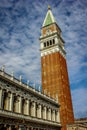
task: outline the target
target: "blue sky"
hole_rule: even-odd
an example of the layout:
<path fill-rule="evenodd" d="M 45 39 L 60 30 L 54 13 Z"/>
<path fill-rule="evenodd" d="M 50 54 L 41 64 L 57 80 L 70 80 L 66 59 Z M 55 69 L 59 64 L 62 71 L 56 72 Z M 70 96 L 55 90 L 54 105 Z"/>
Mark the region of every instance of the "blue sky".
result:
<path fill-rule="evenodd" d="M 87 117 L 87 1 L 85 0 L 31 0 L 0 0 L 0 69 L 3 64 L 6 66 L 6 72 L 10 73 L 14 71 L 16 77 L 19 77 L 19 75 L 23 75 L 23 80 L 29 80 L 39 84 L 41 80 L 41 76 L 40 55 L 40 50 L 39 52 L 40 44 L 39 39 L 41 31 L 42 24 L 44 19 L 47 12 L 47 7 L 49 3 L 52 7 L 52 11 L 56 19 L 56 20 L 62 31 L 62 35 L 64 40 L 65 40 L 65 47 L 67 54 L 67 63 L 70 82 L 72 98 L 74 111 L 75 118 Z"/>

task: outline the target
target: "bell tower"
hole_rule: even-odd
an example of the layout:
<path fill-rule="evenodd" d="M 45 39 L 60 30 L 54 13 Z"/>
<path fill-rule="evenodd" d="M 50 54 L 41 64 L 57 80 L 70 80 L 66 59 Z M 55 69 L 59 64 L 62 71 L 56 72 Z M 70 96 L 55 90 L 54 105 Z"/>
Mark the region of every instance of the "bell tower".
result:
<path fill-rule="evenodd" d="M 70 123 L 74 123 L 74 117 L 73 112 L 72 101 L 71 97 L 69 81 L 67 69 L 66 58 L 66 52 L 64 47 L 64 43 L 65 44 L 61 34 L 61 30 L 56 21 L 52 13 L 50 6 L 48 6 L 48 10 L 42 26 L 40 39 L 40 43 L 41 59 L 42 83 L 42 88 L 43 92 L 45 90 L 48 95 L 49 91 L 52 98 L 54 95 L 55 99 L 57 95 L 58 97 L 58 101 L 60 105 L 60 118 L 62 126 L 62 130 L 66 130 L 66 125 Z"/>

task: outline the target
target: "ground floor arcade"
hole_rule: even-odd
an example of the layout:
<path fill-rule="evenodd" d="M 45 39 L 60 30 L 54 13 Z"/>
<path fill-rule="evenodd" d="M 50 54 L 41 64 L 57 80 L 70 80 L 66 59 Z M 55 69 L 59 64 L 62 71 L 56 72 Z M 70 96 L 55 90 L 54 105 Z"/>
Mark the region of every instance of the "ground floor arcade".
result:
<path fill-rule="evenodd" d="M 44 123 L 44 121 L 42 122 L 37 122 L 37 119 L 36 121 L 34 120 L 30 121 L 32 120 L 25 120 L 21 118 L 22 119 L 15 118 L 5 117 L 1 117 L 0 115 L 0 130 L 61 130 L 61 126 L 60 125 L 58 126 L 59 125 L 54 125 L 51 123 Z"/>

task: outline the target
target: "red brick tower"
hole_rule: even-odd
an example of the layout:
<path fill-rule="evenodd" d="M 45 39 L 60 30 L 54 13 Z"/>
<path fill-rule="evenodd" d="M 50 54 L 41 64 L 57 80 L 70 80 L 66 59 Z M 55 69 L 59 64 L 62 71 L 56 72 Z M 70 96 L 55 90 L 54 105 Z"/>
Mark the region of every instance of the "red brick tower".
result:
<path fill-rule="evenodd" d="M 41 32 L 40 41 L 41 59 L 42 78 L 42 88 L 43 92 L 45 89 L 47 93 L 49 93 L 49 91 L 52 98 L 54 94 L 55 99 L 57 94 L 58 96 L 58 101 L 60 105 L 60 118 L 62 126 L 62 130 L 66 130 L 66 124 L 73 123 L 74 121 L 73 109 L 72 105 L 72 101 L 71 97 L 69 81 L 67 69 L 66 58 L 66 53 L 64 47 L 64 41 L 62 38 L 61 34 L 61 30 L 59 26 L 57 24 L 50 8 L 51 7 L 49 7 L 45 18 L 43 24 Z"/>

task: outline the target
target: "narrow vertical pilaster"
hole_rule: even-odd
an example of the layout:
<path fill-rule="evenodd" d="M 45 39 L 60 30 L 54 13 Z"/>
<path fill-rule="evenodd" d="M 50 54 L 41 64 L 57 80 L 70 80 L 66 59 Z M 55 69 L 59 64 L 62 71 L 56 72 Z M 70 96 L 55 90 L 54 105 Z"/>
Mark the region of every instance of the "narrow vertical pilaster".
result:
<path fill-rule="evenodd" d="M 26 103 L 26 114 L 29 115 L 29 100 L 27 98 Z"/>
<path fill-rule="evenodd" d="M 21 112 L 22 108 L 21 110 L 22 106 L 22 100 L 20 95 L 19 98 L 19 113 L 21 113 Z"/>
<path fill-rule="evenodd" d="M 21 130 L 21 127 L 19 127 L 18 130 Z"/>
<path fill-rule="evenodd" d="M 36 115 L 36 102 L 33 101 L 31 104 L 31 116 L 35 117 Z"/>
<path fill-rule="evenodd" d="M 13 109 L 12 105 L 13 107 L 13 94 L 11 92 L 10 97 L 9 106 L 9 110 L 12 111 L 14 111 L 11 109 Z"/>
<path fill-rule="evenodd" d="M 44 106 L 43 111 L 43 119 L 46 119 L 47 110 L 46 106 Z"/>
<path fill-rule="evenodd" d="M 52 121 L 55 121 L 55 110 L 52 110 Z"/>
<path fill-rule="evenodd" d="M 9 93 L 6 93 L 6 96 L 4 100 L 5 100 L 4 104 L 4 108 L 5 110 L 9 110 L 9 106 L 10 108 L 9 104 L 10 106 L 9 102 L 10 104 L 9 100 L 10 101 Z"/>
<path fill-rule="evenodd" d="M 26 102 L 24 114 L 29 115 L 29 101 L 30 100 L 26 99 Z"/>
<path fill-rule="evenodd" d="M 2 104 L 3 98 L 2 93 L 2 89 L 0 89 L 0 109 L 2 109 Z"/>
<path fill-rule="evenodd" d="M 11 126 L 9 126 L 8 130 L 12 130 Z"/>
<path fill-rule="evenodd" d="M 38 104 L 37 113 L 37 117 L 40 118 L 41 118 L 41 104 Z"/>
<path fill-rule="evenodd" d="M 59 111 L 56 111 L 56 113 L 55 118 L 56 122 L 60 122 L 60 115 Z"/>
<path fill-rule="evenodd" d="M 51 109 L 49 107 L 48 112 L 48 120 L 51 120 Z"/>

